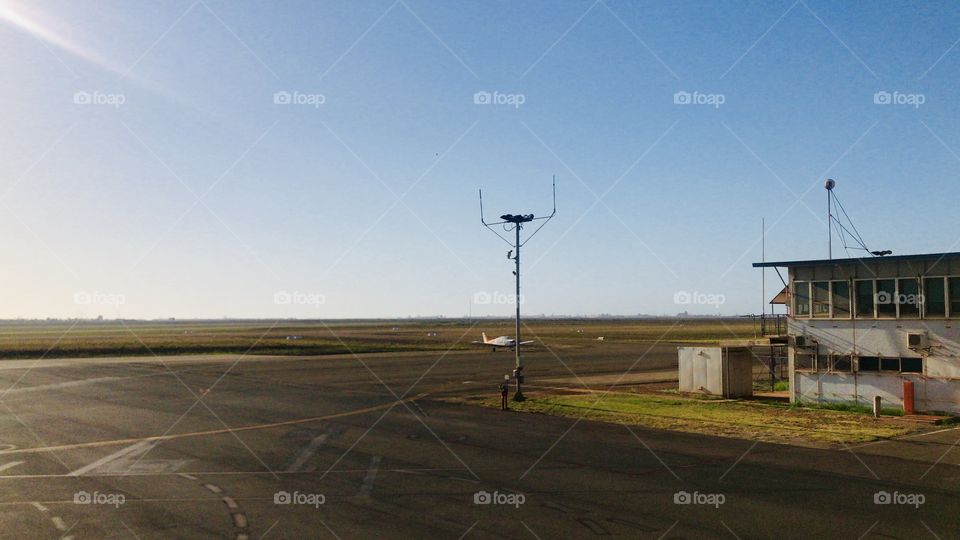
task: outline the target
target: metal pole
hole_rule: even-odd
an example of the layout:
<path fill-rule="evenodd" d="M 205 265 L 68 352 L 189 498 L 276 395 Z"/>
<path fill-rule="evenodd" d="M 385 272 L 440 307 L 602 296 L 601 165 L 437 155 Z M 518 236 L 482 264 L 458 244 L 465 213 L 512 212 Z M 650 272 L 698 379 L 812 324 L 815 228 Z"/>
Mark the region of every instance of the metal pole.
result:
<path fill-rule="evenodd" d="M 520 276 L 520 247 L 521 249 L 520 236 L 521 224 L 517 223 L 515 229 L 516 236 L 515 243 L 515 306 L 516 310 L 515 329 L 515 364 L 517 379 L 516 393 L 514 396 L 514 401 L 523 401 L 524 398 L 521 387 L 521 379 L 523 376 L 523 367 L 521 353 L 521 316 L 520 305 L 521 301 Z"/>
<path fill-rule="evenodd" d="M 829 259 L 833 260 L 832 259 L 832 207 L 831 202 L 832 192 L 829 188 L 827 191 L 828 195 L 828 239 Z"/>

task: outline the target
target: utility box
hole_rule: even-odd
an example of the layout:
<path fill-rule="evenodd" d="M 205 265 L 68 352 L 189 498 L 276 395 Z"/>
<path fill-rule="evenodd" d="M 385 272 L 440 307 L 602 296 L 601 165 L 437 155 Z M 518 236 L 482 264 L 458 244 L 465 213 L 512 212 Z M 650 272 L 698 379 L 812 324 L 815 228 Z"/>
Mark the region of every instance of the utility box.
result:
<path fill-rule="evenodd" d="M 679 391 L 684 392 L 721 396 L 731 398 L 752 396 L 753 387 L 753 356 L 749 347 L 679 347 Z"/>

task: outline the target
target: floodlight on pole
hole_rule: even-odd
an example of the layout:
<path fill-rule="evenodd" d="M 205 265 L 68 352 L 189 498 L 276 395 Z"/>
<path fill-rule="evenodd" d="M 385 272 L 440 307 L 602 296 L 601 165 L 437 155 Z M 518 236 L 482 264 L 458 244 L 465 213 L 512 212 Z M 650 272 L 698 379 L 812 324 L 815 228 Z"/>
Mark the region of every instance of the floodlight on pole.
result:
<path fill-rule="evenodd" d="M 548 216 L 536 217 L 532 214 L 502 214 L 499 222 L 487 222 L 484 216 L 482 197 L 482 190 L 479 191 L 481 223 L 514 248 L 507 255 L 508 259 L 513 259 L 515 263 L 514 273 L 515 277 L 515 336 L 514 340 L 515 362 L 515 370 L 517 383 L 516 392 L 513 398 L 516 402 L 524 400 L 521 386 L 523 382 L 523 365 L 521 349 L 520 272 L 520 248 L 528 242 L 556 213 L 556 186 L 554 175 L 552 184 L 553 202 L 553 210 Z M 526 223 L 535 221 L 543 221 L 525 240 L 521 241 L 521 231 Z M 514 238 L 512 242 L 495 229 L 495 225 L 502 225 L 505 232 L 514 232 Z"/>

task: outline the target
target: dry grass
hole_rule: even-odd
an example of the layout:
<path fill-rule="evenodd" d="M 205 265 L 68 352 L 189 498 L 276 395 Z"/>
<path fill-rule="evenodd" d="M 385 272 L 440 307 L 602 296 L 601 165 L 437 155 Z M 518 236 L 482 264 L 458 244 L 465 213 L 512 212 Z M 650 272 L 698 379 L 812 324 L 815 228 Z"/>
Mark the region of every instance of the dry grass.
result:
<path fill-rule="evenodd" d="M 18 358 L 126 355 L 214 353 L 287 354 L 298 355 L 465 349 L 484 331 L 490 336 L 513 335 L 513 320 L 479 320 L 436 319 L 432 320 L 314 321 L 279 320 L 275 321 L 0 321 L 0 358 Z M 748 318 L 704 319 L 603 319 L 581 320 L 531 319 L 524 322 L 524 337 L 560 346 L 586 345 L 602 335 L 609 342 L 704 342 L 754 336 L 755 326 Z"/>
<path fill-rule="evenodd" d="M 919 428 L 905 422 L 885 418 L 878 420 L 862 413 L 790 407 L 755 401 L 723 400 L 653 394 L 610 393 L 551 395 L 528 394 L 527 401 L 519 403 L 511 402 L 511 408 L 522 412 L 537 413 L 633 425 L 735 438 L 809 446 L 828 446 L 859 443 L 906 434 Z M 466 401 L 484 406 L 499 407 L 498 400 L 483 397 Z"/>

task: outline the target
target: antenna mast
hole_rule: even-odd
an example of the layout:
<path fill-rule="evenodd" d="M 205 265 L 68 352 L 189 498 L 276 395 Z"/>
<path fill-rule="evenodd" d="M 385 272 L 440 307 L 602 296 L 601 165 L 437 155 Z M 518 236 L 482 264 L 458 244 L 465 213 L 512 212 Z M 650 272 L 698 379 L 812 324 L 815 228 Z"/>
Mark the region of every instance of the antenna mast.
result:
<path fill-rule="evenodd" d="M 521 340 L 520 281 L 520 250 L 556 213 L 556 188 L 554 175 L 552 184 L 553 200 L 553 209 L 550 215 L 542 217 L 536 217 L 532 214 L 505 214 L 500 216 L 500 222 L 487 222 L 484 216 L 482 198 L 482 188 L 479 192 L 481 223 L 514 248 L 507 255 L 508 259 L 512 258 L 516 264 L 514 272 L 515 278 L 515 339 L 514 343 L 515 357 L 515 364 L 516 392 L 513 398 L 514 401 L 523 401 L 524 399 L 521 387 L 523 383 L 523 363 L 521 353 Z M 521 231 L 526 223 L 535 221 L 543 221 L 526 239 L 521 242 Z M 500 224 L 506 232 L 514 232 L 514 241 L 509 240 L 492 227 Z"/>

